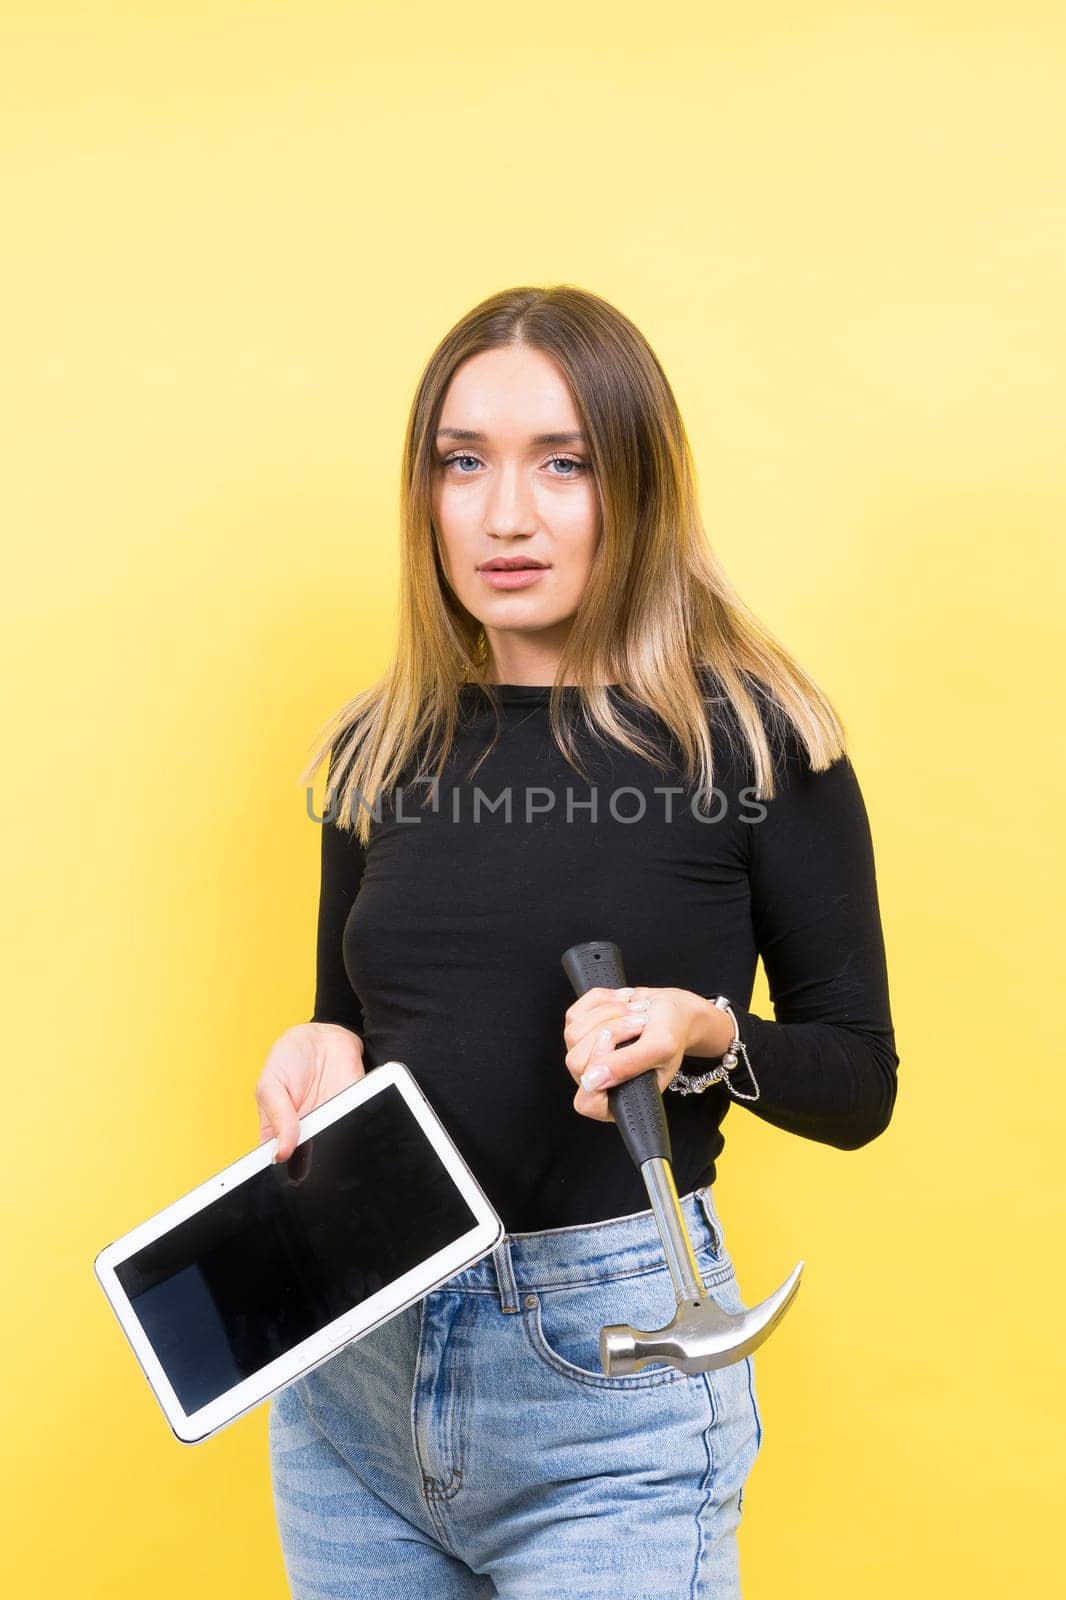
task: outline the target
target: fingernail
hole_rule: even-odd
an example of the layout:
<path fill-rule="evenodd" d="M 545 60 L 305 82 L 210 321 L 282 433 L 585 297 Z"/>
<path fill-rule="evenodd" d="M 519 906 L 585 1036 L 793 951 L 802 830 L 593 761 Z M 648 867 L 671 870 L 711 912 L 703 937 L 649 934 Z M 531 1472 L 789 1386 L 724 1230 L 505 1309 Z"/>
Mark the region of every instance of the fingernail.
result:
<path fill-rule="evenodd" d="M 587 1090 L 598 1088 L 610 1077 L 610 1069 L 604 1063 L 588 1068 L 581 1078 L 581 1086 Z"/>
<path fill-rule="evenodd" d="M 630 986 L 620 988 L 615 991 L 618 996 L 622 998 L 631 996 L 634 992 L 634 989 Z"/>
<path fill-rule="evenodd" d="M 629 1001 L 627 1009 L 631 1012 L 646 1012 L 650 1006 L 650 999 L 645 998 L 637 1001 Z"/>
<path fill-rule="evenodd" d="M 599 1031 L 595 1048 L 593 1054 L 599 1054 L 604 1053 L 611 1046 L 612 1036 L 612 1029 L 605 1027 Z"/>

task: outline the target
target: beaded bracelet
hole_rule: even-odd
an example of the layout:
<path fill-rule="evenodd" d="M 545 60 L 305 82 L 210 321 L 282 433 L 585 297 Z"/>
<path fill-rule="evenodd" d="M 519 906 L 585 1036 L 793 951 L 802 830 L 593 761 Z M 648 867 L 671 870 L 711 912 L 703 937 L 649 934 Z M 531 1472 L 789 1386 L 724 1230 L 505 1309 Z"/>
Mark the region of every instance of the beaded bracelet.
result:
<path fill-rule="evenodd" d="M 741 1100 L 752 1101 L 759 1099 L 760 1090 L 751 1065 L 746 1046 L 740 1037 L 738 1022 L 730 1001 L 726 996 L 709 997 L 714 1005 L 728 1014 L 733 1022 L 734 1037 L 716 1067 L 698 1076 L 691 1076 L 682 1071 L 678 1071 L 667 1087 L 681 1094 L 702 1093 L 710 1084 L 725 1079 L 730 1094 Z M 754 1094 L 743 1094 L 735 1088 L 729 1076 L 738 1063 L 738 1052 L 742 1055 L 755 1092 Z"/>

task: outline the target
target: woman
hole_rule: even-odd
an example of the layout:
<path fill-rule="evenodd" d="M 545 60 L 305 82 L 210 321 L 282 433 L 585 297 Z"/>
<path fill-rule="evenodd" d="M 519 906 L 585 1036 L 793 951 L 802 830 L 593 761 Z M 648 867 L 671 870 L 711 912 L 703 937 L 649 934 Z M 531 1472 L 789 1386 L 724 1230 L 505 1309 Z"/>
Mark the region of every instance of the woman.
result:
<path fill-rule="evenodd" d="M 711 1189 L 732 1099 L 779 1128 L 848 1150 L 874 1139 L 892 1116 L 897 1064 L 868 819 L 837 714 L 813 681 L 746 608 L 705 543 L 685 432 L 665 374 L 637 328 L 601 298 L 567 286 L 507 290 L 476 306 L 443 340 L 425 368 L 411 411 L 403 465 L 401 606 L 397 654 L 385 675 L 334 716 L 302 780 L 329 754 L 314 1015 L 274 1043 L 256 1088 L 261 1133 L 288 1159 L 304 1113 L 385 1059 L 410 1067 L 503 1219 L 508 1233 L 497 1250 L 282 1392 L 271 1402 L 270 1441 L 275 1507 L 294 1597 L 624 1596 L 652 1600 L 740 1594 L 736 1529 L 762 1431 L 751 1357 L 692 1377 L 662 1362 L 613 1379 L 600 1369 L 597 1333 L 605 1323 L 662 1326 L 677 1308 L 646 1191 L 608 1112 L 607 1085 L 652 1069 L 666 1094 L 675 1179 L 705 1287 L 726 1310 L 744 1307 Z M 633 987 L 573 997 L 559 959 L 569 946 L 595 937 L 618 942 Z M 746 1009 L 761 954 L 775 1005 L 773 1023 Z"/>

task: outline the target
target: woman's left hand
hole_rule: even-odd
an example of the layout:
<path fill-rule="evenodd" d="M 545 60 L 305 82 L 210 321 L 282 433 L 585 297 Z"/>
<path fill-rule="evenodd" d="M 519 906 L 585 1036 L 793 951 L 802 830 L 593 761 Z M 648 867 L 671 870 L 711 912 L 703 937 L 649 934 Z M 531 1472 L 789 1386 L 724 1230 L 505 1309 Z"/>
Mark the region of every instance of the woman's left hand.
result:
<path fill-rule="evenodd" d="M 594 1120 L 615 1122 L 608 1104 L 607 1090 L 629 1078 L 654 1068 L 661 1092 L 670 1084 L 695 1037 L 706 1038 L 708 1000 L 690 991 L 673 987 L 628 986 L 620 990 L 595 986 L 574 1002 L 565 1015 L 564 1040 L 568 1047 L 565 1064 L 578 1085 L 574 1100 L 575 1111 Z M 716 1013 L 722 1017 L 722 1053 L 728 1048 L 733 1033 L 726 1013 Z M 587 1074 L 598 1066 L 607 1067 L 607 1077 L 597 1085 Z"/>

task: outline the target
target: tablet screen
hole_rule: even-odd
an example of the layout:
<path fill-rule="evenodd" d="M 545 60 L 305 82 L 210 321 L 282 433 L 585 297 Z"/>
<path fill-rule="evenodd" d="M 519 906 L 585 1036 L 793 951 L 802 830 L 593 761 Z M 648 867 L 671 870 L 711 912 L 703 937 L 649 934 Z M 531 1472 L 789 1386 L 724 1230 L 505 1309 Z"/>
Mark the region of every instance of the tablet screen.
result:
<path fill-rule="evenodd" d="M 116 1266 L 117 1276 L 179 1400 L 190 1415 L 475 1227 L 478 1221 L 396 1087 L 390 1085 L 298 1146 L 288 1162 L 267 1166 Z"/>

